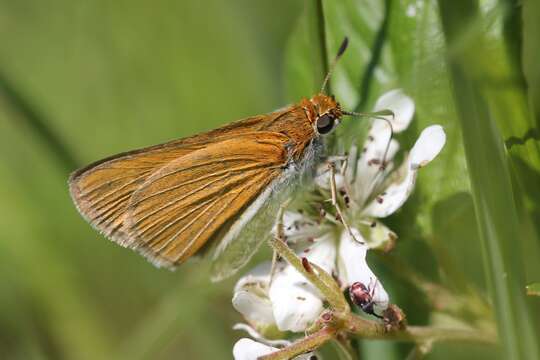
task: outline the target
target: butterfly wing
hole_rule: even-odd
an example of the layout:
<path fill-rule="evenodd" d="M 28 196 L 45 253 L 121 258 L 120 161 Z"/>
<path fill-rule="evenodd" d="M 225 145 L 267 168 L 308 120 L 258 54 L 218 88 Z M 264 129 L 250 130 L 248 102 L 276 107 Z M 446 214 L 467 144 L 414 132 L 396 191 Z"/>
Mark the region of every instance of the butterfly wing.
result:
<path fill-rule="evenodd" d="M 177 266 L 198 251 L 211 239 L 224 236 L 236 217 L 249 207 L 283 172 L 288 162 L 287 144 L 291 141 L 287 136 L 273 132 L 259 131 L 245 133 L 209 145 L 185 155 L 171 162 L 148 177 L 132 195 L 128 207 L 126 224 L 129 236 L 133 241 L 129 244 L 159 266 Z"/>
<path fill-rule="evenodd" d="M 209 132 L 155 146 L 140 149 L 116 155 L 102 160 L 74 172 L 70 177 L 68 182 L 72 198 L 82 216 L 95 228 L 109 238 L 123 246 L 127 246 L 133 243 L 125 225 L 128 204 L 134 192 L 146 181 L 149 176 L 162 167 L 183 156 L 225 138 L 233 137 L 245 132 L 256 131 L 265 127 L 282 114 L 283 110 L 264 116 L 257 116 L 241 120 Z"/>
<path fill-rule="evenodd" d="M 215 245 L 215 246 L 209 254 L 212 263 L 211 274 L 212 281 L 220 281 L 233 275 L 248 262 L 260 246 L 272 236 L 271 230 L 276 220 L 276 216 L 280 207 L 295 195 L 295 190 L 298 188 L 299 182 L 294 180 L 295 176 L 286 172 L 273 181 L 266 193 L 261 194 L 260 199 L 263 200 L 258 204 L 252 203 L 253 210 L 249 209 L 240 217 L 235 221 L 233 227 L 237 224 L 242 225 L 237 231 L 229 230 L 227 237 Z"/>

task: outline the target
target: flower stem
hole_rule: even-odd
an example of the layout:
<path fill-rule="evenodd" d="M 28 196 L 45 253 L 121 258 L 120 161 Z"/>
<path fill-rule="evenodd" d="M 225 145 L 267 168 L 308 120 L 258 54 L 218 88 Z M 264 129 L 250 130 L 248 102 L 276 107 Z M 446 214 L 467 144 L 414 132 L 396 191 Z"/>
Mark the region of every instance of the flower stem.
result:
<path fill-rule="evenodd" d="M 357 336 L 370 339 L 379 339 L 399 341 L 406 341 L 419 343 L 443 341 L 450 342 L 471 342 L 491 344 L 495 344 L 497 340 L 495 334 L 493 334 L 474 329 L 452 328 L 424 326 L 407 326 L 404 330 L 388 331 L 382 323 L 364 319 L 351 313 L 345 320 L 346 331 Z"/>
<path fill-rule="evenodd" d="M 315 350 L 326 342 L 346 333 L 366 339 L 376 339 L 409 342 L 413 342 L 418 344 L 420 349 L 427 343 L 430 347 L 437 342 L 462 342 L 491 344 L 495 344 L 497 340 L 495 334 L 488 333 L 473 329 L 451 328 L 424 326 L 409 326 L 402 330 L 387 330 L 384 324 L 375 321 L 364 319 L 350 312 L 345 318 L 341 326 L 327 326 L 285 348 L 260 358 L 260 360 L 280 360 L 291 359 L 301 354 Z"/>
<path fill-rule="evenodd" d="M 318 289 L 334 310 L 346 313 L 349 311 L 349 307 L 337 285 L 332 286 L 326 282 L 332 277 L 321 268 L 308 262 L 304 265 L 303 261 L 291 250 L 287 244 L 278 237 L 270 239 L 270 244 L 275 251 L 282 257 L 286 259 L 290 264 Z M 314 267 L 316 271 L 312 271 Z M 332 278 L 332 280 L 335 285 L 335 282 Z"/>
<path fill-rule="evenodd" d="M 259 358 L 259 360 L 285 360 L 294 358 L 294 357 L 316 349 L 328 341 L 334 338 L 337 332 L 337 329 L 333 327 L 326 327 L 302 339 L 283 349 Z"/>

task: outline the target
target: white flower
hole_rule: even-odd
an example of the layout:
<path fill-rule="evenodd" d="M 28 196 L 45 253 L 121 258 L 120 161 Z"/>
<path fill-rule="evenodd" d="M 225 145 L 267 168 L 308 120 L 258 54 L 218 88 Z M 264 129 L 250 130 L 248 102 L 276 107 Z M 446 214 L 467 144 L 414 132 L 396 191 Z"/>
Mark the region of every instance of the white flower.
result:
<path fill-rule="evenodd" d="M 354 145 L 350 150 L 345 170 L 335 175 L 336 185 L 340 193 L 348 197 L 342 207 L 346 219 L 350 226 L 350 232 L 340 226 L 336 229 L 335 222 L 323 221 L 295 212 L 285 212 L 283 220 L 284 234 L 288 244 L 299 257 L 305 257 L 339 279 L 342 288 L 350 288 L 351 299 L 367 313 L 380 317 L 389 304 L 389 297 L 382 284 L 371 270 L 366 262 L 367 250 L 374 248 L 382 248 L 395 241 L 396 235 L 376 219 L 388 216 L 400 208 L 413 190 L 418 170 L 436 157 L 445 144 L 445 134 L 441 126 L 435 125 L 425 128 L 401 166 L 394 171 L 393 159 L 399 148 L 398 142 L 391 138 L 391 128 L 387 121 L 378 119 L 373 122 L 363 149 L 359 151 Z M 238 281 L 232 305 L 259 331 L 274 327 L 282 331 L 303 332 L 318 318 L 323 310 L 323 296 L 296 269 L 289 264 L 282 261 L 277 264 L 276 272 L 271 280 L 269 262 L 259 266 Z M 395 114 L 389 118 L 394 134 L 407 128 L 414 115 L 414 102 L 400 90 L 393 90 L 382 95 L 376 103 L 374 111 L 389 109 Z M 325 196 L 329 196 L 331 174 L 327 165 L 321 165 L 315 181 Z"/>
<path fill-rule="evenodd" d="M 317 318 L 323 309 L 323 299 L 315 287 L 311 284 L 295 269 L 289 264 L 279 261 L 272 281 L 270 284 L 270 270 L 271 266 L 269 262 L 261 264 L 249 272 L 237 282 L 232 302 L 236 310 L 243 314 L 246 320 L 259 331 L 264 332 L 274 325 L 281 331 L 302 332 Z M 317 264 L 331 274 L 335 269 L 336 249 L 334 239 L 329 232 L 318 237 L 312 237 L 304 235 L 316 235 L 314 224 L 298 213 L 286 212 L 284 218 L 285 235 L 297 240 L 291 240 L 290 245 L 300 257 L 305 257 Z"/>
<path fill-rule="evenodd" d="M 350 201 L 346 210 L 346 216 L 360 232 L 362 240 L 366 242 L 369 248 L 383 248 L 394 243 L 396 235 L 376 219 L 386 217 L 392 214 L 401 207 L 413 191 L 418 170 L 434 159 L 443 148 L 446 138 L 443 128 L 439 125 L 432 125 L 423 130 L 403 163 L 397 170 L 393 171 L 395 166 L 393 160 L 399 148 L 399 143 L 394 139 L 390 139 L 392 131 L 388 122 L 392 122 L 392 129 L 394 133 L 402 132 L 409 126 L 414 114 L 414 102 L 400 90 L 393 90 L 382 95 L 376 103 L 374 111 L 379 111 L 386 108 L 393 111 L 395 117 L 387 116 L 386 120 L 376 119 L 369 130 L 367 138 L 361 151 L 355 146 L 350 149 L 347 161 L 348 165 L 344 173 L 336 174 L 336 184 L 339 189 L 347 193 Z M 327 166 L 321 165 L 316 182 L 322 189 L 330 189 L 330 173 Z"/>

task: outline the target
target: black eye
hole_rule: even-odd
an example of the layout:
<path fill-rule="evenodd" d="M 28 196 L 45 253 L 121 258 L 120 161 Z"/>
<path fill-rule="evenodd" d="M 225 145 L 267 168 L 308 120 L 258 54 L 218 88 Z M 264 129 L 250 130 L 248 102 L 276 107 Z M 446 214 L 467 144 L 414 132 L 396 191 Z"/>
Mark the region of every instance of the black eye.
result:
<path fill-rule="evenodd" d="M 330 132 L 334 127 L 335 123 L 335 118 L 333 117 L 329 114 L 324 114 L 317 119 L 317 130 L 319 134 L 326 134 Z"/>

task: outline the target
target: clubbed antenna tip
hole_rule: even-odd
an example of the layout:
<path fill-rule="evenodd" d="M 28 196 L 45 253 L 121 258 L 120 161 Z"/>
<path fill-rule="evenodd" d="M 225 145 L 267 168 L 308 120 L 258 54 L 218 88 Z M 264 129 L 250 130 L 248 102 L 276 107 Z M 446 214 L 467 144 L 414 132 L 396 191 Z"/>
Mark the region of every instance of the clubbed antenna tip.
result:
<path fill-rule="evenodd" d="M 337 63 L 340 58 L 344 53 L 346 50 L 348 46 L 348 37 L 344 37 L 344 38 L 335 57 L 330 66 L 322 85 L 321 89 L 321 93 L 324 93 L 324 91 L 334 70 Z"/>
<path fill-rule="evenodd" d="M 339 48 L 338 52 L 336 56 L 338 58 L 342 56 L 346 50 L 348 46 L 348 37 L 344 37 L 344 38 Z"/>

